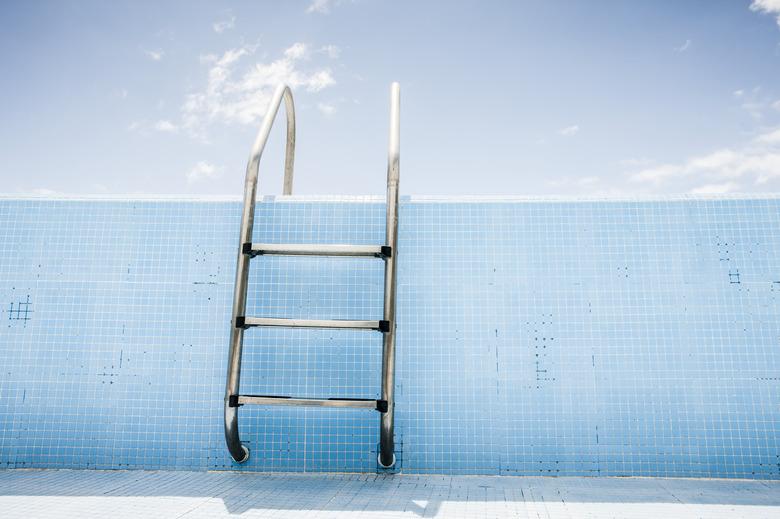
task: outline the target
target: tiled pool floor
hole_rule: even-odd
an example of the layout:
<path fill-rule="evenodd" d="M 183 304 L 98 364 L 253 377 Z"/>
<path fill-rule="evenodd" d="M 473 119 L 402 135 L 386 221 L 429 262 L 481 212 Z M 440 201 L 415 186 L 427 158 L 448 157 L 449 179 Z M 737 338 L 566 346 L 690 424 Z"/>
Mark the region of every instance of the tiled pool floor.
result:
<path fill-rule="evenodd" d="M 730 480 L 635 478 L 574 478 L 372 475 L 344 474 L 326 475 L 207 472 L 20 470 L 0 471 L 0 516 L 7 518 L 53 517 L 64 518 L 112 517 L 209 518 L 237 516 L 259 518 L 403 518 L 429 517 L 452 518 L 624 518 L 780 518 L 780 482 Z"/>

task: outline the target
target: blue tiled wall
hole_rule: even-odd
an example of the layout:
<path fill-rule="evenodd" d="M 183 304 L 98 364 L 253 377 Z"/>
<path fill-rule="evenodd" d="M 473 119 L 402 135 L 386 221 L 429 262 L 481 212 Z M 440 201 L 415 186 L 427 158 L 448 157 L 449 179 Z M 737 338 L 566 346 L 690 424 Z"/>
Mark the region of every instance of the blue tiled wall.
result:
<path fill-rule="evenodd" d="M 585 202 L 404 200 L 400 223 L 397 386 L 397 441 L 400 471 L 451 474 L 636 475 L 780 478 L 780 200 L 694 200 Z M 376 471 L 377 412 L 365 410 L 242 407 L 241 431 L 253 454 L 247 466 L 232 464 L 222 441 L 222 404 L 240 208 L 239 202 L 3 200 L 0 210 L 0 467 L 215 469 L 302 471 Z M 377 397 L 382 338 L 375 332 L 250 329 L 246 336 L 242 392 L 322 397 Z M 263 257 L 253 260 L 248 314 L 257 316 L 378 319 L 381 314 L 382 267 L 381 260 Z M 381 244 L 384 232 L 384 204 L 378 201 L 266 200 L 258 206 L 255 241 Z"/>

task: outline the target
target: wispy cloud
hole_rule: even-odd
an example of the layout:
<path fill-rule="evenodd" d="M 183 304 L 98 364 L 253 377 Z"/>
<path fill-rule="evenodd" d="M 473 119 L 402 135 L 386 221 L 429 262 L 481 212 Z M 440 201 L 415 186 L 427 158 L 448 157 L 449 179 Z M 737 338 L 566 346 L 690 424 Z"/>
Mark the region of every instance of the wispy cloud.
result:
<path fill-rule="evenodd" d="M 644 157 L 637 158 L 633 158 L 623 159 L 618 161 L 618 165 L 624 168 L 630 168 L 645 167 L 649 166 L 653 163 L 652 159 Z"/>
<path fill-rule="evenodd" d="M 737 191 L 740 185 L 735 182 L 726 182 L 718 184 L 706 184 L 702 186 L 691 189 L 690 194 L 725 194 Z"/>
<path fill-rule="evenodd" d="M 674 51 L 680 53 L 687 51 L 690 47 L 692 43 L 692 40 L 688 39 L 686 39 L 686 40 L 681 46 L 677 47 L 674 48 Z"/>
<path fill-rule="evenodd" d="M 548 182 L 549 186 L 558 188 L 563 187 L 575 187 L 579 188 L 590 187 L 601 182 L 601 178 L 597 176 L 586 176 L 584 177 L 565 177 L 552 180 Z"/>
<path fill-rule="evenodd" d="M 740 108 L 742 109 L 755 120 L 761 120 L 765 118 L 769 115 L 775 115 L 773 111 L 780 110 L 780 101 L 766 92 L 758 85 L 749 90 L 739 89 L 733 92 L 733 96 L 740 104 Z"/>
<path fill-rule="evenodd" d="M 759 135 L 744 145 L 734 148 L 722 148 L 707 154 L 693 157 L 678 163 L 668 163 L 643 169 L 630 175 L 630 180 L 637 184 L 643 185 L 652 190 L 667 190 L 671 188 L 677 191 L 683 190 L 693 193 L 726 193 L 740 190 L 747 191 L 765 187 L 767 183 L 780 181 L 780 127 Z"/>
<path fill-rule="evenodd" d="M 33 188 L 30 193 L 37 196 L 53 196 L 61 194 L 59 191 L 47 188 Z"/>
<path fill-rule="evenodd" d="M 188 183 L 195 183 L 200 181 L 218 178 L 221 176 L 224 168 L 215 166 L 216 165 L 203 161 L 199 161 L 186 175 Z"/>
<path fill-rule="evenodd" d="M 780 0 L 753 0 L 750 6 L 750 10 L 764 13 L 774 15 L 779 26 L 780 24 Z"/>
<path fill-rule="evenodd" d="M 235 23 L 236 17 L 232 15 L 227 19 L 215 22 L 212 26 L 214 31 L 219 34 L 220 34 L 235 27 Z"/>
<path fill-rule="evenodd" d="M 336 111 L 336 106 L 333 104 L 320 102 L 317 105 L 318 110 L 325 115 L 331 115 L 335 113 Z"/>
<path fill-rule="evenodd" d="M 170 133 L 174 133 L 178 132 L 178 127 L 170 121 L 166 120 L 160 120 L 155 123 L 154 128 L 156 130 L 162 132 Z"/>
<path fill-rule="evenodd" d="M 182 122 L 180 126 L 192 136 L 204 138 L 208 126 L 214 123 L 233 124 L 249 124 L 257 122 L 264 114 L 274 90 L 278 84 L 285 83 L 294 88 L 301 88 L 310 93 L 316 93 L 337 83 L 329 67 L 314 67 L 309 48 L 305 43 L 295 43 L 283 51 L 281 57 L 269 62 L 246 62 L 256 52 L 257 46 L 245 46 L 227 50 L 220 56 L 212 54 L 201 57 L 201 63 L 209 67 L 207 83 L 204 90 L 187 95 L 181 109 Z"/>
<path fill-rule="evenodd" d="M 599 176 L 591 175 L 589 176 L 564 176 L 552 179 L 546 182 L 546 186 L 551 189 L 551 193 L 556 196 L 567 195 L 575 196 L 622 197 L 636 195 L 637 191 L 635 187 L 629 190 L 614 179 L 607 176 Z"/>
<path fill-rule="evenodd" d="M 285 58 L 292 60 L 296 60 L 305 59 L 309 57 L 309 49 L 307 45 L 301 42 L 297 42 L 285 50 L 284 53 Z"/>
<path fill-rule="evenodd" d="M 339 58 L 341 53 L 341 49 L 337 46 L 332 44 L 321 47 L 318 51 L 327 55 L 330 59 L 335 59 Z"/>
<path fill-rule="evenodd" d="M 166 53 L 163 50 L 159 49 L 157 50 L 149 50 L 145 51 L 145 53 L 151 60 L 156 61 L 161 61 Z"/>
<path fill-rule="evenodd" d="M 314 13 L 325 14 L 329 13 L 331 8 L 331 0 L 313 0 L 309 6 L 307 7 L 306 12 L 308 14 Z"/>
<path fill-rule="evenodd" d="M 578 125 L 572 125 L 566 127 L 559 130 L 559 135 L 566 137 L 574 136 L 575 135 L 579 132 L 580 128 Z"/>
<path fill-rule="evenodd" d="M 337 7 L 348 2 L 353 3 L 357 0 L 312 0 L 307 7 L 305 12 L 308 14 L 316 13 L 321 14 L 327 14 L 331 12 L 333 8 Z"/>

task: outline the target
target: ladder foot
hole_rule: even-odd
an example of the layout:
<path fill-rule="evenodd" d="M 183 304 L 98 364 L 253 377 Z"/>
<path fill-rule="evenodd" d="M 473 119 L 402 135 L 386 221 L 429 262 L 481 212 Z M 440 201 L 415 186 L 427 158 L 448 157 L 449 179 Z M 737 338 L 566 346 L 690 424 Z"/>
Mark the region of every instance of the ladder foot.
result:
<path fill-rule="evenodd" d="M 393 453 L 389 464 L 387 464 L 383 463 L 382 459 L 382 455 L 380 452 L 377 457 L 378 464 L 383 468 L 391 468 L 395 465 L 396 459 L 395 454 Z"/>
<path fill-rule="evenodd" d="M 234 460 L 238 463 L 244 463 L 248 461 L 250 456 L 250 452 L 248 448 L 246 446 L 242 445 L 241 444 L 242 451 L 243 449 L 244 457 L 241 459 L 236 459 Z"/>

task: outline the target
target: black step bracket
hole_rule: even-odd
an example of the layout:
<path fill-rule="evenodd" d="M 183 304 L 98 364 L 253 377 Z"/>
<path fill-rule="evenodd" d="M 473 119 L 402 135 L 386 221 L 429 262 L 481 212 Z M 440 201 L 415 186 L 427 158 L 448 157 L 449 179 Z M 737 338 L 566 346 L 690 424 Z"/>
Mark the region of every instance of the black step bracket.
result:
<path fill-rule="evenodd" d="M 384 333 L 386 333 L 390 331 L 390 321 L 386 320 L 380 320 L 379 323 L 379 330 Z"/>

